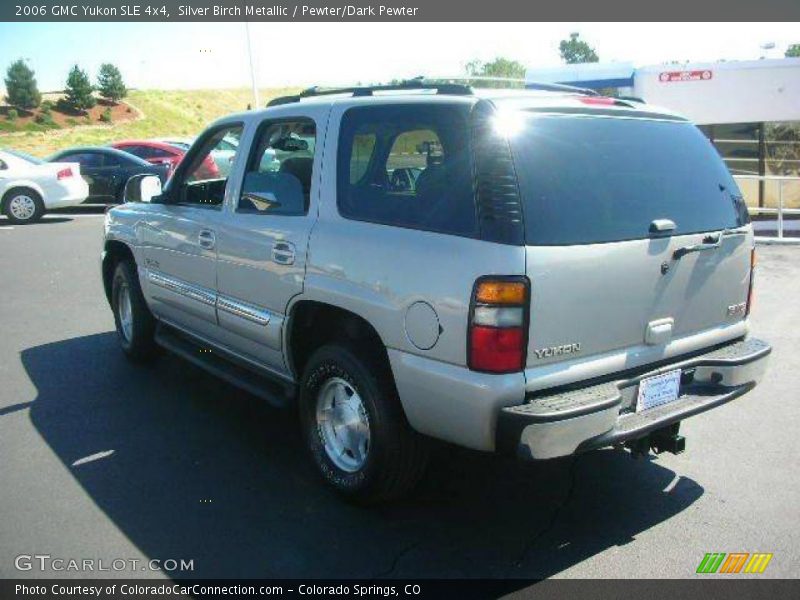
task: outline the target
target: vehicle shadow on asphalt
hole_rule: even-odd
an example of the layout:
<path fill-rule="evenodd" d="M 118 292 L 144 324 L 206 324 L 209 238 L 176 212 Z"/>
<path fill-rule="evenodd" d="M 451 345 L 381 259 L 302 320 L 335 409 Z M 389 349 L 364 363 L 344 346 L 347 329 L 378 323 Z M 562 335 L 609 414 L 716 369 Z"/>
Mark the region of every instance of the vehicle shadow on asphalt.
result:
<path fill-rule="evenodd" d="M 74 219 L 66 217 L 57 217 L 43 216 L 40 220 L 35 223 L 28 225 L 21 225 L 24 227 L 33 225 L 50 224 L 55 224 L 69 222 L 73 221 Z M 14 227 L 17 226 L 7 218 L 0 218 L 0 228 L 7 227 Z"/>
<path fill-rule="evenodd" d="M 703 487 L 650 460 L 633 460 L 624 452 L 608 450 L 569 459 L 532 464 L 445 446 L 437 447 L 426 479 L 412 497 L 389 507 L 362 509 L 344 503 L 321 483 L 304 451 L 293 413 L 275 409 L 172 356 L 163 356 L 153 367 L 133 366 L 123 358 L 114 333 L 103 333 L 34 347 L 22 352 L 23 365 L 39 393 L 29 410 L 34 426 L 93 501 L 147 557 L 194 559 L 194 570 L 174 577 L 475 577 L 538 578 L 551 576 L 610 547 L 628 543 L 639 534 L 683 511 L 702 495 Z"/>

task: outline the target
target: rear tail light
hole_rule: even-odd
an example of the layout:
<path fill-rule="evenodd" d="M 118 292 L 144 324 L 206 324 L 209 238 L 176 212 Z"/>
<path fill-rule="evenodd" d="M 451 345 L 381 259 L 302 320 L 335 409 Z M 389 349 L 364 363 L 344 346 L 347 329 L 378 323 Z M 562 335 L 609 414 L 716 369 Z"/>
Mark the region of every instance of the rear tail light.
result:
<path fill-rule="evenodd" d="M 754 285 L 756 266 L 757 260 L 755 247 L 751 251 L 750 271 L 750 275 L 745 315 L 746 317 L 750 315 L 751 310 L 753 302 L 753 295 Z"/>
<path fill-rule="evenodd" d="M 57 180 L 61 180 L 67 178 L 73 177 L 73 172 L 71 168 L 64 168 L 66 169 L 59 170 L 57 173 Z"/>
<path fill-rule="evenodd" d="M 521 277 L 486 277 L 478 280 L 474 288 L 469 319 L 468 344 L 468 367 L 473 370 L 494 373 L 505 373 L 521 371 L 524 367 L 526 359 L 528 313 L 530 293 L 528 279 Z"/>

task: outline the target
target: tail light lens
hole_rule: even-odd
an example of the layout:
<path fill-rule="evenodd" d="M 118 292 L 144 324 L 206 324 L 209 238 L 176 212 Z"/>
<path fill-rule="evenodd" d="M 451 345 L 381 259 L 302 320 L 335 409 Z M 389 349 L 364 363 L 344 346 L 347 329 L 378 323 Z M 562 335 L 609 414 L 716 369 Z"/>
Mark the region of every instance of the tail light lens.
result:
<path fill-rule="evenodd" d="M 530 293 L 528 280 L 523 277 L 488 277 L 479 279 L 475 284 L 471 306 L 468 337 L 468 367 L 473 370 L 494 373 L 505 373 L 521 371 L 524 367 L 526 359 L 528 314 Z"/>
<path fill-rule="evenodd" d="M 745 314 L 746 317 L 750 315 L 751 310 L 753 302 L 753 297 L 754 285 L 756 266 L 757 260 L 755 247 L 751 251 L 750 277 Z"/>
<path fill-rule="evenodd" d="M 61 180 L 67 178 L 73 177 L 73 173 L 71 168 L 64 168 L 66 169 L 59 170 L 57 173 L 57 180 Z"/>

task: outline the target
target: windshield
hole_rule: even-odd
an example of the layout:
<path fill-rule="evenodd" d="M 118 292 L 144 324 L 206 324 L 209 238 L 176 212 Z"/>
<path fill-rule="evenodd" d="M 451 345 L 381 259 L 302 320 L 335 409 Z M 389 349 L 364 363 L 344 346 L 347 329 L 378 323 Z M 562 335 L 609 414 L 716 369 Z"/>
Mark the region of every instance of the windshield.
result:
<path fill-rule="evenodd" d="M 6 149 L 5 148 L 4 152 L 19 159 L 23 160 L 29 163 L 39 165 L 44 164 L 44 161 L 40 159 L 25 153 L 14 150 Z"/>
<path fill-rule="evenodd" d="M 672 236 L 737 227 L 749 222 L 747 210 L 738 188 L 712 145 L 691 123 L 618 118 L 524 115 L 517 131 L 508 134 L 523 203 L 527 245 L 561 245 L 598 243 L 647 238 L 654 219 L 670 219 L 677 224 Z"/>

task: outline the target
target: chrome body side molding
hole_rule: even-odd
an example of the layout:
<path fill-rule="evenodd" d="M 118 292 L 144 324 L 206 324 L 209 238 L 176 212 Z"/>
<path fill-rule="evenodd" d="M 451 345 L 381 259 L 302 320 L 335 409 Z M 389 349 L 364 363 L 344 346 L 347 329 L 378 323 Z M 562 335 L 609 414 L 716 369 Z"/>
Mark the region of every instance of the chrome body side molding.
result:
<path fill-rule="evenodd" d="M 217 309 L 231 314 L 262 326 L 268 325 L 272 315 L 269 311 L 253 305 L 241 302 L 232 298 L 225 296 L 217 296 Z"/>

